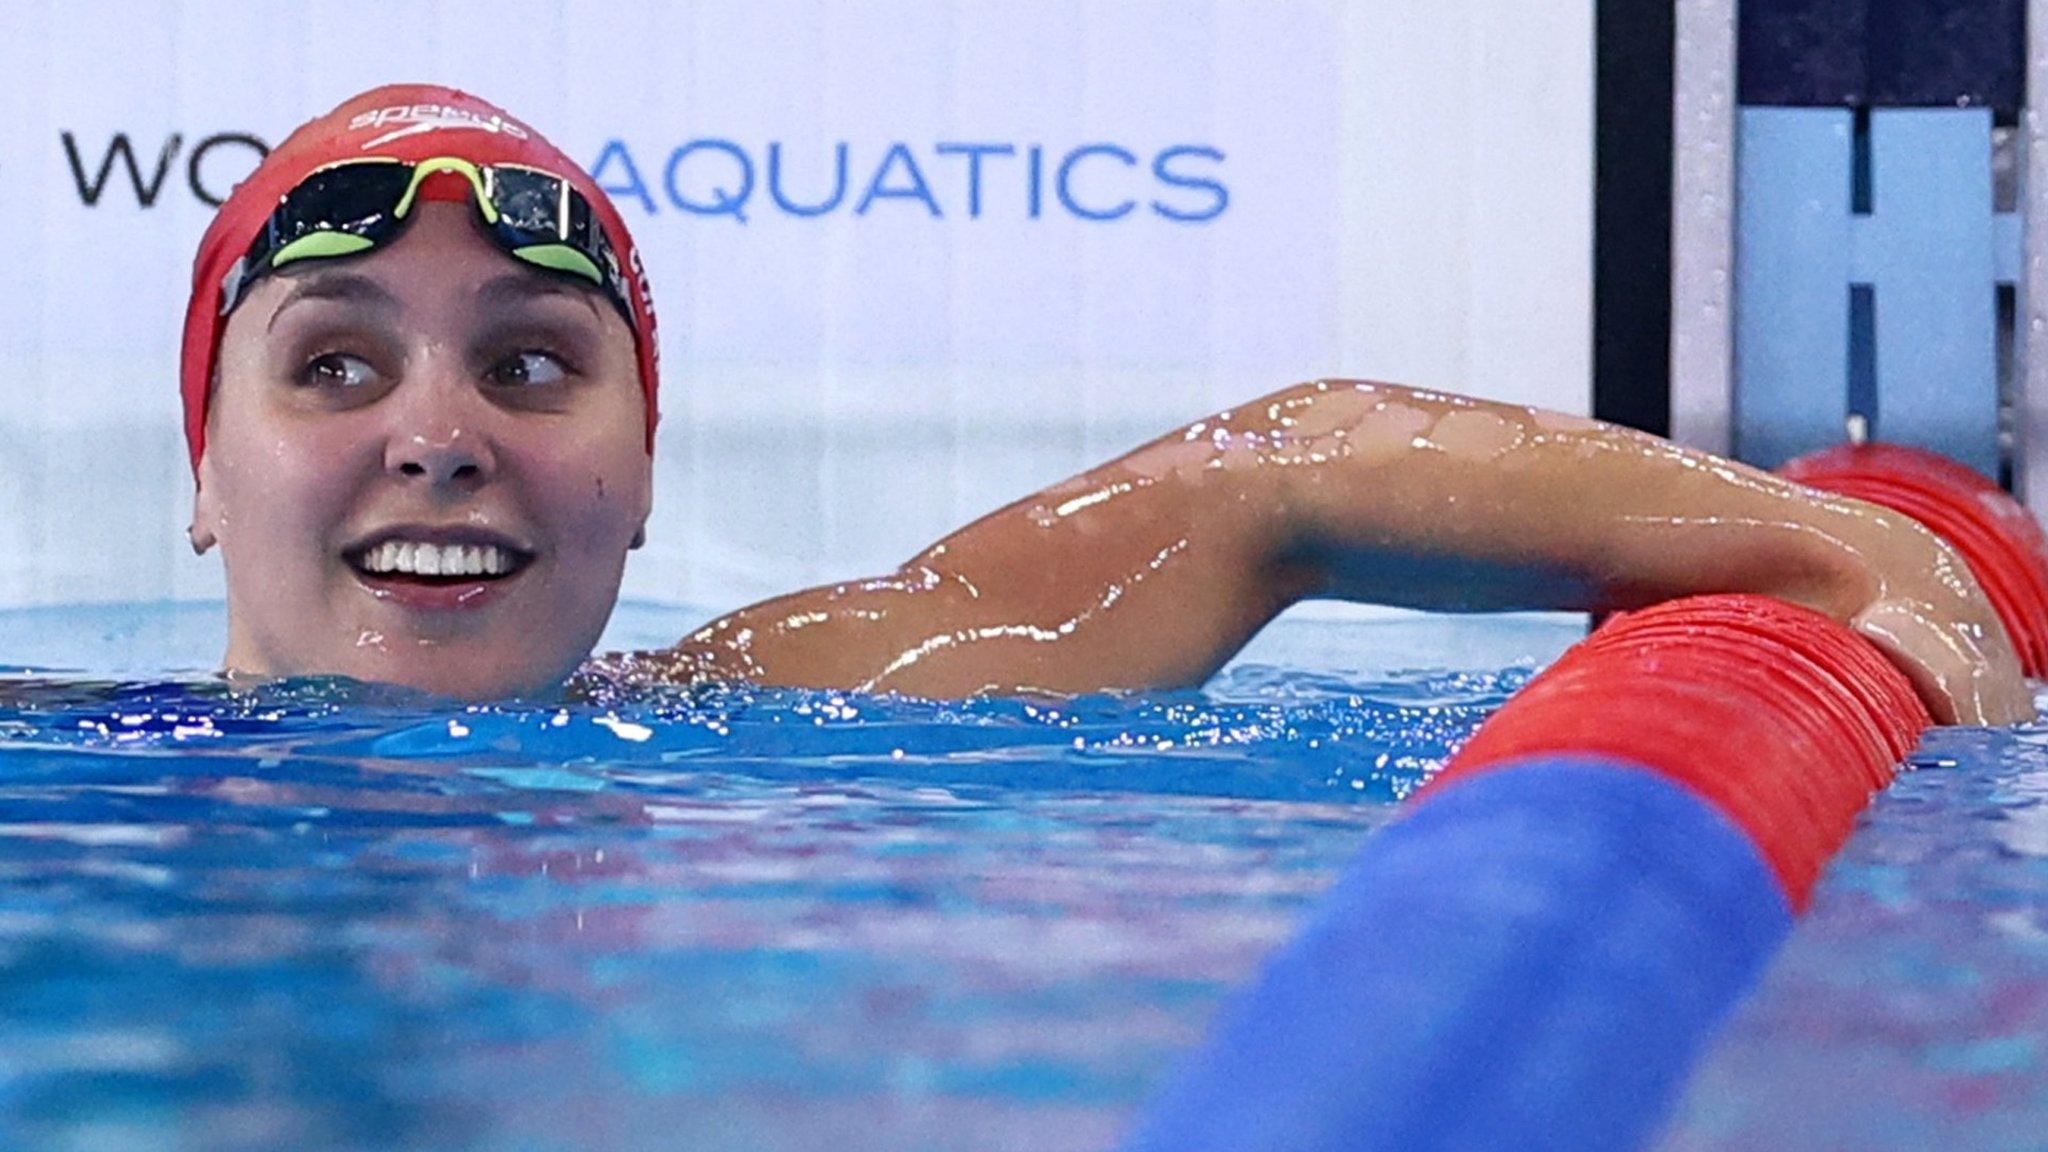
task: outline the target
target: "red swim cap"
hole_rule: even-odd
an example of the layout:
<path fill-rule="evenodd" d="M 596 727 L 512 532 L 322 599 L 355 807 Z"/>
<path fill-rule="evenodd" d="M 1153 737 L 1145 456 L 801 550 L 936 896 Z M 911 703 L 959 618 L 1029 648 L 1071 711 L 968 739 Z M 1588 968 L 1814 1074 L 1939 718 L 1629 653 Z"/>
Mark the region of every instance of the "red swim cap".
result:
<path fill-rule="evenodd" d="M 376 156 L 412 162 L 453 154 L 476 164 L 519 163 L 565 177 L 593 206 L 627 274 L 650 453 L 658 414 L 656 323 L 644 269 L 621 215 L 590 175 L 532 128 L 478 97 L 447 87 L 399 83 L 364 92 L 294 131 L 231 193 L 202 238 L 194 265 L 193 287 L 185 320 L 181 364 L 181 391 L 191 464 L 196 473 L 204 449 L 209 387 L 226 318 L 220 313 L 223 278 L 250 246 L 283 197 L 316 169 L 346 159 Z"/>

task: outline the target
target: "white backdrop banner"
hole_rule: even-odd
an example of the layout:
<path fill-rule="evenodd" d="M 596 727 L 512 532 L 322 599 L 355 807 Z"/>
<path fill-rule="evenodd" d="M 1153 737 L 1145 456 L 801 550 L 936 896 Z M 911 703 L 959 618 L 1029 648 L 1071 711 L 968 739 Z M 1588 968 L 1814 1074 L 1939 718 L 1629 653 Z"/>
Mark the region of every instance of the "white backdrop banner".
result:
<path fill-rule="evenodd" d="M 506 106 L 580 158 L 617 200 L 643 247 L 662 321 L 665 408 L 652 543 L 629 567 L 627 594 L 713 607 L 892 566 L 950 527 L 1206 411 L 1315 375 L 1373 376 L 1585 412 L 1589 400 L 1592 6 L 1495 0 L 1119 0 L 675 3 L 631 0 L 271 4 L 72 0 L 0 7 L 0 184 L 12 273 L 0 281 L 0 348 L 10 368 L 0 416 L 0 604 L 218 596 L 218 562 L 182 549 L 190 485 L 178 432 L 175 362 L 191 253 L 215 203 L 296 123 L 377 82 L 426 79 L 467 88 Z"/>

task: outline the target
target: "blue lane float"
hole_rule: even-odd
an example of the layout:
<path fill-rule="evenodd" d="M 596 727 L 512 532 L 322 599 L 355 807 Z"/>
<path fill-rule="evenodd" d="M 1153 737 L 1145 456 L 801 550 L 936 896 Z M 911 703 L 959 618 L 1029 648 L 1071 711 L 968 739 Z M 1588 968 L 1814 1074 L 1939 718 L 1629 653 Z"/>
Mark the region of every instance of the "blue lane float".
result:
<path fill-rule="evenodd" d="M 1740 829 L 1693 792 L 1632 765 L 1598 758 L 1563 756 L 1528 759 L 1445 790 L 1370 841 L 1322 903 L 1312 922 L 1220 1020 L 1210 1039 L 1129 1142 L 1131 1151 L 1336 1152 L 1363 1149 L 1624 1149 L 1643 1142 L 1689 1068 L 1693 1054 L 1789 929 L 1792 912 L 1770 868 Z"/>
<path fill-rule="evenodd" d="M 1130 1152 L 1347 1152 L 1372 1149 L 1625 1149 L 1652 1138 L 1700 1051 L 1804 908 L 1821 867 L 1930 720 L 1907 680 L 1868 644 L 1822 615 L 1760 596 L 1697 597 L 1614 618 L 1517 693 L 1352 864 L 1302 934 L 1221 1017 L 1209 1040 L 1133 1131 Z"/>

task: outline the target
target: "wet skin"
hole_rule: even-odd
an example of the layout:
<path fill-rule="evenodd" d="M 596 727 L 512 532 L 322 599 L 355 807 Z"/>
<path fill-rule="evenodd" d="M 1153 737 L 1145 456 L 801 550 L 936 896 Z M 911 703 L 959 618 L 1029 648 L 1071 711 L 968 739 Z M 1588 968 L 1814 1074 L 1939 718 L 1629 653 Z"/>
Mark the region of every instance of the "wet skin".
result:
<path fill-rule="evenodd" d="M 1335 597 L 1455 611 L 1533 608 L 1616 611 L 1696 592 L 1762 592 L 1820 610 L 1871 639 L 1908 674 L 1943 723 L 2002 724 L 2032 717 L 2031 699 L 2007 634 L 1957 553 L 1904 515 L 1830 495 L 1633 431 L 1575 417 L 1368 382 L 1320 381 L 1291 388 L 1181 428 L 1112 462 L 997 511 L 943 540 L 887 576 L 804 591 L 734 612 L 666 651 L 606 662 L 612 672 L 659 679 L 723 678 L 940 696 L 1032 690 L 1060 693 L 1199 684 L 1285 606 L 1305 597 Z"/>
<path fill-rule="evenodd" d="M 2007 724 L 2032 714 L 2010 641 L 1956 553 L 1905 517 L 1595 421 L 1380 384 L 1325 380 L 1294 387 L 1181 428 L 1116 460 L 983 517 L 886 575 L 794 593 L 731 613 L 664 651 L 601 658 L 589 673 L 645 681 L 722 679 L 945 696 L 1024 690 L 1061 693 L 1199 684 L 1285 606 L 1307 597 L 1341 597 L 1440 609 L 1630 608 L 1685 593 L 1763 592 L 1818 609 L 1867 635 L 1907 672 L 1943 722 Z M 193 526 L 194 544 L 222 546 L 229 581 L 229 670 L 260 675 L 338 673 L 476 699 L 539 691 L 558 683 L 589 655 L 615 599 L 625 558 L 648 516 L 652 484 L 630 332 L 599 296 L 520 266 L 481 237 L 465 205 L 433 202 L 386 248 L 268 278 L 235 313 L 224 337 Z M 358 562 L 365 545 L 399 537 L 461 543 L 475 536 L 523 557 L 517 573 L 483 580 L 380 576 Z"/>
<path fill-rule="evenodd" d="M 195 547 L 221 546 L 227 578 L 230 624 L 226 668 L 251 675 L 340 674 L 472 699 L 528 693 L 559 683 L 589 654 L 615 603 L 625 558 L 651 507 L 651 473 L 631 332 L 599 294 L 534 270 L 501 253 L 479 232 L 469 205 L 430 201 L 397 241 L 360 259 L 313 261 L 261 281 L 229 320 L 211 403 L 192 531 Z M 465 579 L 372 572 L 360 560 L 382 541 L 493 548 L 511 573 Z"/>

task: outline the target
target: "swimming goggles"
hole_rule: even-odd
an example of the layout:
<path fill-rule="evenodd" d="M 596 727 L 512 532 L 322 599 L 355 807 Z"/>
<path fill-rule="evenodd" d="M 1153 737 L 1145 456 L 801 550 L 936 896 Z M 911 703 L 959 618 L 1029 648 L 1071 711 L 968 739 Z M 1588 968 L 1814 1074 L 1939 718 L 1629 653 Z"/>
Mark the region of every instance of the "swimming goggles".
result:
<path fill-rule="evenodd" d="M 588 282 L 602 290 L 632 327 L 635 321 L 619 260 L 588 200 L 563 177 L 534 168 L 504 163 L 479 165 L 453 156 L 431 158 L 412 163 L 382 157 L 348 160 L 315 170 L 284 196 L 247 251 L 223 277 L 221 315 L 229 315 L 263 276 L 304 259 L 344 257 L 368 251 L 390 241 L 401 229 L 427 177 L 443 172 L 457 173 L 469 182 L 488 235 L 506 253 L 530 264 Z"/>

